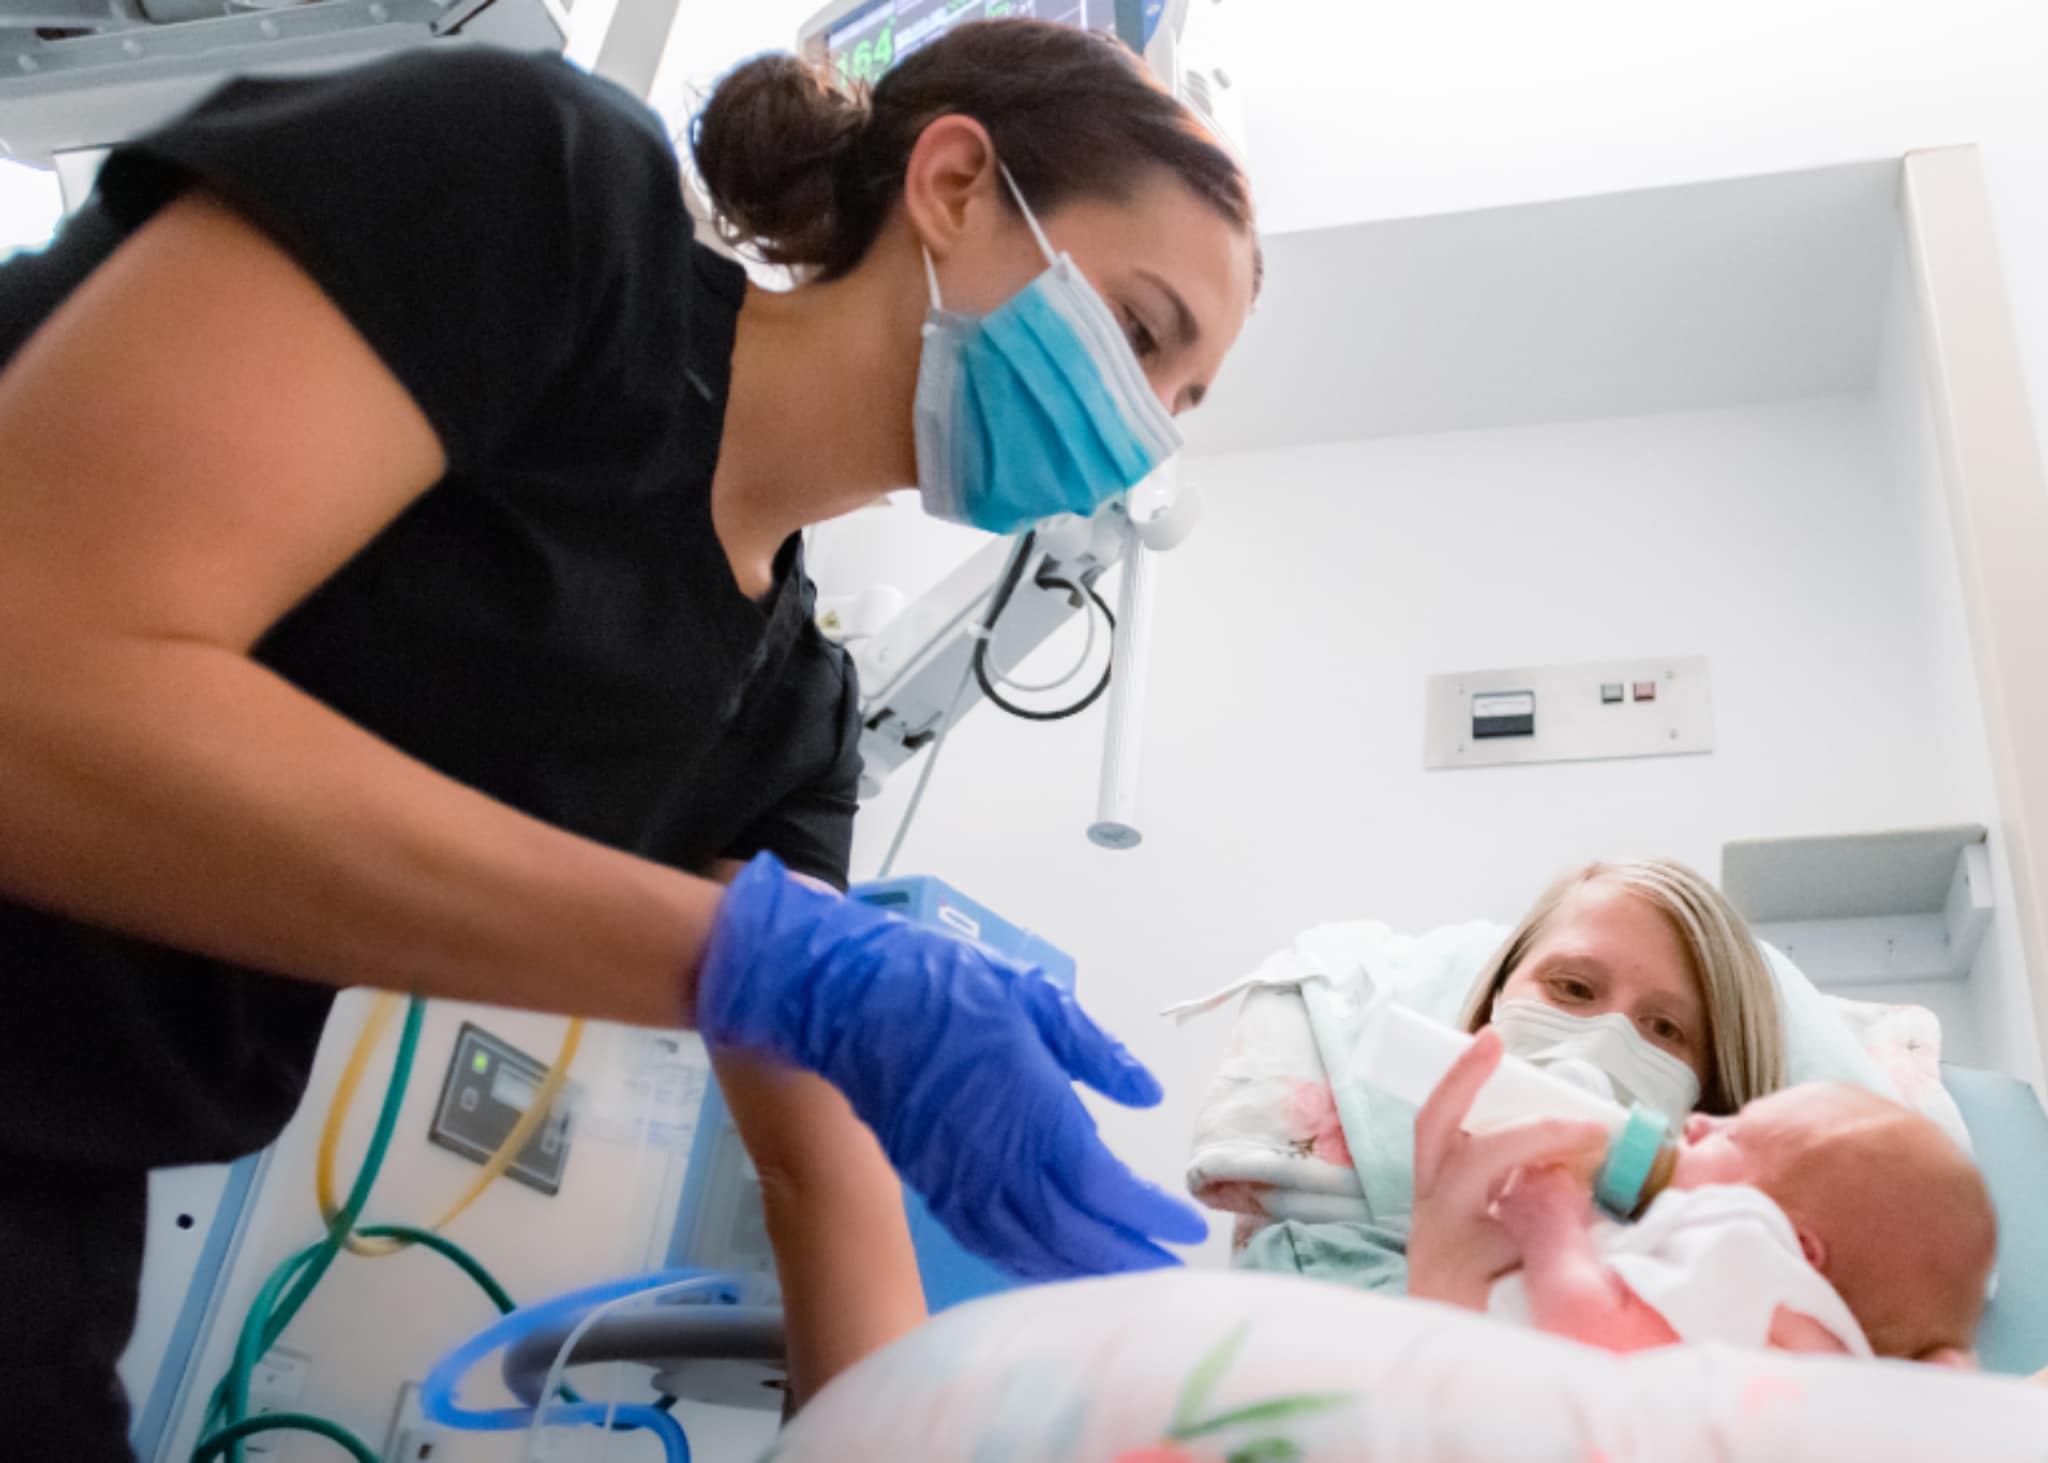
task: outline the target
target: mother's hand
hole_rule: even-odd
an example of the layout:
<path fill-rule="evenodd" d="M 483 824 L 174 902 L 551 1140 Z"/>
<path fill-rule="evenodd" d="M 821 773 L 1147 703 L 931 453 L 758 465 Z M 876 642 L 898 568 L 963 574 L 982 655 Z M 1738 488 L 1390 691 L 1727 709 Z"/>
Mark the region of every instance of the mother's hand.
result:
<path fill-rule="evenodd" d="M 1502 1060 L 1499 1035 L 1486 1029 L 1453 1064 L 1419 1112 L 1415 1129 L 1415 1205 L 1409 1243 L 1409 1294 L 1483 1311 L 1490 1283 L 1519 1263 L 1519 1248 L 1494 1215 L 1494 1203 L 1515 1171 L 1525 1166 L 1557 1164 L 1590 1171 L 1603 1154 L 1608 1135 L 1600 1123 L 1540 1118 L 1482 1135 L 1466 1134 L 1461 1126 L 1476 1096 Z"/>

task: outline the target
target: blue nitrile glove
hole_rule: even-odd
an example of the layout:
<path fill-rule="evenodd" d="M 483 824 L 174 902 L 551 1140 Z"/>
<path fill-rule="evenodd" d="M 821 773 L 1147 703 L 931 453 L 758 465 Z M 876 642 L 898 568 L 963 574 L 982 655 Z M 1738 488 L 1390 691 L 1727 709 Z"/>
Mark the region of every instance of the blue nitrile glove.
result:
<path fill-rule="evenodd" d="M 1179 1264 L 1155 1239 L 1190 1244 L 1205 1238 L 1207 1225 L 1191 1206 L 1140 1180 L 1108 1152 L 1071 1084 L 1077 1078 L 1127 1106 L 1151 1106 L 1163 1096 L 1157 1081 L 1047 976 L 941 932 L 799 882 L 770 854 L 752 860 L 726 891 L 698 982 L 697 1027 L 709 1044 L 766 1056 L 817 1073 L 837 1087 L 878 1137 L 894 1166 L 963 1245 L 1024 1279 L 1053 1279 Z"/>

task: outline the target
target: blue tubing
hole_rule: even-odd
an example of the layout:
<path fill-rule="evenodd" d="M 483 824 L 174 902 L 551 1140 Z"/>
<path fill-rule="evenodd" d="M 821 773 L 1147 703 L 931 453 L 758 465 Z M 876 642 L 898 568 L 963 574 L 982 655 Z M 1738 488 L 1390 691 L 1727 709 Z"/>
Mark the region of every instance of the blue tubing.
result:
<path fill-rule="evenodd" d="M 461 1406 L 456 1395 L 464 1378 L 490 1355 L 539 1329 L 572 1320 L 587 1309 L 653 1288 L 696 1279 L 706 1288 L 730 1283 L 722 1273 L 682 1269 L 625 1278 L 588 1287 L 512 1312 L 451 1351 L 429 1373 L 420 1387 L 421 1414 L 431 1423 L 463 1431 L 520 1431 L 533 1426 L 538 1408 L 530 1407 L 472 1409 Z M 608 1422 L 649 1430 L 658 1438 L 670 1463 L 690 1463 L 690 1450 L 681 1426 L 665 1410 L 641 1404 L 617 1405 L 601 1402 L 583 1402 L 547 1407 L 544 1419 L 551 1424 L 587 1423 L 602 1427 Z"/>

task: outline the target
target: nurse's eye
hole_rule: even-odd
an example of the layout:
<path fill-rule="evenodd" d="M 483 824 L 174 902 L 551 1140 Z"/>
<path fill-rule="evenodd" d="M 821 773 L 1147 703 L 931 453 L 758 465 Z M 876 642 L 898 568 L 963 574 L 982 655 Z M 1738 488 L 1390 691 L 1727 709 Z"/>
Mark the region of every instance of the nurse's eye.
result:
<path fill-rule="evenodd" d="M 1125 333 L 1134 353 L 1142 363 L 1157 355 L 1160 347 L 1156 335 L 1136 313 L 1127 309 L 1123 312 Z"/>
<path fill-rule="evenodd" d="M 1572 978 L 1562 978 L 1552 981 L 1551 986 L 1552 991 L 1560 1000 L 1570 1003 L 1581 1003 L 1592 1000 L 1595 994 L 1591 986 L 1583 980 Z"/>
<path fill-rule="evenodd" d="M 1675 1023 L 1667 1019 L 1659 1017 L 1647 1018 L 1643 1024 L 1653 1039 L 1671 1044 L 1682 1044 L 1684 1037 L 1684 1030 Z"/>

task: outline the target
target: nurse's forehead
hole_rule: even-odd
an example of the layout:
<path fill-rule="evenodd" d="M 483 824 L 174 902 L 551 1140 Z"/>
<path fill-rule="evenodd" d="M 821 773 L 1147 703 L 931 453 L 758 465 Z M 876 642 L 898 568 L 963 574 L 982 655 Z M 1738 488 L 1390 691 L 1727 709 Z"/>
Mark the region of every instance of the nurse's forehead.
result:
<path fill-rule="evenodd" d="M 1169 174 L 1162 173 L 1124 197 L 1078 197 L 1067 202 L 1045 222 L 1054 246 L 1070 248 L 1101 284 L 1131 285 L 1148 276 L 1171 287 L 1191 310 L 1204 333 L 1221 336 L 1226 349 L 1251 306 L 1257 246 L 1251 234 Z"/>

